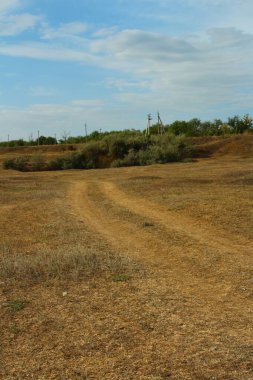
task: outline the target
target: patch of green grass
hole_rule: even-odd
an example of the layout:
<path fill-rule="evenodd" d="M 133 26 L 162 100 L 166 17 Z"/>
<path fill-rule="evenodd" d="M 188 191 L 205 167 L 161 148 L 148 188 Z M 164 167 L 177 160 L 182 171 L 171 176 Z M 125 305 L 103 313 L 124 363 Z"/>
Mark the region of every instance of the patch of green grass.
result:
<path fill-rule="evenodd" d="M 8 301 L 6 306 L 9 308 L 12 313 L 15 313 L 25 308 L 29 301 L 22 299 L 14 299 L 16 300 L 12 300 Z"/>
<path fill-rule="evenodd" d="M 129 280 L 131 278 L 128 275 L 124 274 L 118 274 L 114 275 L 112 279 L 113 279 L 114 282 L 125 282 Z"/>

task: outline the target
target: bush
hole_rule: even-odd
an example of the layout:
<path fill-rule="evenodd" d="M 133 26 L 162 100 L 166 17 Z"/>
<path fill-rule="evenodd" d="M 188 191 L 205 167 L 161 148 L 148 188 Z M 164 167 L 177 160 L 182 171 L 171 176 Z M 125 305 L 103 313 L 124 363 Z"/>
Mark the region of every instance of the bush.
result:
<path fill-rule="evenodd" d="M 21 171 L 28 171 L 29 169 L 29 164 L 30 158 L 26 156 L 21 156 L 19 157 L 18 157 L 7 159 L 3 162 L 3 167 L 6 169 L 13 169 Z"/>
<path fill-rule="evenodd" d="M 14 169 L 14 159 L 12 158 L 8 158 L 10 159 L 5 159 L 3 162 L 3 168 L 8 170 L 9 169 Z"/>
<path fill-rule="evenodd" d="M 83 159 L 84 164 L 84 168 L 89 169 L 93 169 L 101 167 L 101 157 L 108 154 L 108 147 L 106 143 L 102 141 L 97 141 L 95 142 L 91 142 L 85 145 L 81 152 Z"/>
<path fill-rule="evenodd" d="M 107 147 L 107 150 L 110 156 L 113 160 L 116 159 L 123 159 L 124 157 L 128 152 L 127 142 L 127 138 L 122 137 L 117 135 L 112 135 L 105 138 L 104 141 Z"/>
<path fill-rule="evenodd" d="M 50 160 L 47 164 L 47 169 L 50 170 L 62 170 L 64 165 L 65 159 L 64 157 L 57 157 L 55 158 Z"/>
<path fill-rule="evenodd" d="M 138 154 L 134 149 L 130 149 L 127 155 L 122 159 L 118 159 L 114 160 L 111 164 L 111 167 L 136 166 L 140 165 L 139 164 L 139 159 Z"/>
<path fill-rule="evenodd" d="M 45 166 L 45 161 L 43 157 L 41 152 L 36 152 L 33 156 L 31 160 L 31 167 L 33 171 L 40 171 L 44 169 L 45 169 L 46 165 Z"/>
<path fill-rule="evenodd" d="M 181 161 L 193 156 L 193 152 L 184 135 L 177 136 L 167 133 L 160 135 L 153 135 L 149 137 L 139 134 L 132 134 L 128 133 L 124 135 L 114 134 L 107 136 L 102 140 L 90 142 L 84 145 L 81 150 L 50 160 L 46 166 L 40 153 L 32 157 L 30 168 L 33 170 L 42 170 L 46 168 L 50 170 L 77 169 L 92 169 L 106 167 L 113 167 L 147 165 L 158 163 L 163 163 Z M 28 161 L 27 157 L 18 157 L 20 158 L 5 160 L 4 165 L 5 169 L 13 168 L 19 170 L 28 170 Z"/>
<path fill-rule="evenodd" d="M 63 162 L 62 167 L 64 170 L 69 169 L 84 169 L 85 167 L 85 162 L 84 158 L 81 153 L 82 152 L 74 152 L 76 153 L 67 154 L 69 155 L 65 156 Z"/>

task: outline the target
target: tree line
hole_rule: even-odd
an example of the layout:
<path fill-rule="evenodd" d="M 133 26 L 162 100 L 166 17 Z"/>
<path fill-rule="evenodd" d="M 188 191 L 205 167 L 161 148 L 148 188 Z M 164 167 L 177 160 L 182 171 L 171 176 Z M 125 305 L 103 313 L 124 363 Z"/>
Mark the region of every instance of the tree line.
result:
<path fill-rule="evenodd" d="M 170 124 L 164 125 L 163 131 L 169 133 L 176 135 L 176 136 L 183 135 L 187 137 L 210 136 L 218 136 L 230 134 L 240 134 L 246 132 L 246 131 L 253 132 L 253 120 L 249 114 L 246 114 L 242 117 L 237 115 L 228 118 L 226 122 L 225 122 L 220 119 L 215 119 L 212 121 L 202 121 L 198 118 L 194 118 L 188 121 L 181 120 L 177 120 Z M 121 131 L 107 131 L 103 132 L 95 131 L 86 136 L 70 136 L 69 133 L 64 132 L 60 139 L 58 141 L 55 137 L 49 136 L 41 136 L 36 139 L 31 139 L 27 141 L 23 139 L 13 140 L 0 142 L 0 147 L 10 147 L 25 146 L 44 145 L 67 144 L 77 144 L 101 140 L 110 135 L 119 135 L 122 137 L 137 134 L 141 135 L 146 133 L 145 131 L 135 130 L 125 130 Z M 158 134 L 159 128 L 158 124 L 154 124 L 149 128 L 149 133 L 152 135 Z"/>

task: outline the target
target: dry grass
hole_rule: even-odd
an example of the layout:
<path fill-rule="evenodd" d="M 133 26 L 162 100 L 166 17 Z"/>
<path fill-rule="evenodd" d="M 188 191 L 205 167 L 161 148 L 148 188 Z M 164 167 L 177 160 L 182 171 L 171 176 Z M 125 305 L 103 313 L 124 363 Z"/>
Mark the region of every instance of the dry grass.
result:
<path fill-rule="evenodd" d="M 48 250 L 31 254 L 25 254 L 19 253 L 11 254 L 9 249 L 4 248 L 0 260 L 0 280 L 17 283 L 21 286 L 49 281 L 53 279 L 58 280 L 63 280 L 78 281 L 85 280 L 95 276 L 111 276 L 114 278 L 124 276 L 128 277 L 127 273 L 132 275 L 137 269 L 128 257 L 122 257 L 113 253 L 105 254 L 107 253 L 99 254 L 94 250 L 84 250 L 83 247 L 75 247 L 71 251 L 63 250 L 56 251 Z"/>
<path fill-rule="evenodd" d="M 99 380 L 253 380 L 252 287 L 252 158 L 230 157 L 191 163 L 137 168 L 102 170 L 98 171 L 26 174 L 2 171 L 0 181 L 1 233 L 0 284 L 0 378 L 6 380 L 94 379 Z"/>

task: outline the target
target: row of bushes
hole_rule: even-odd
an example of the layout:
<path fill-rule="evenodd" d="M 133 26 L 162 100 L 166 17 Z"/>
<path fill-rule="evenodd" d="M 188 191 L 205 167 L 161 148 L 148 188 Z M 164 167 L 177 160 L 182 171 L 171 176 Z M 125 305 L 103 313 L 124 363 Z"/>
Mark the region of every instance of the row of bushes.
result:
<path fill-rule="evenodd" d="M 12 158 L 5 159 L 3 163 L 4 170 L 5 169 L 14 169 L 20 171 L 38 171 L 45 170 L 47 169 L 47 165 L 40 151 L 31 157 L 29 156 L 25 156 L 25 155 Z"/>
<path fill-rule="evenodd" d="M 142 135 L 134 135 L 122 138 L 120 135 L 106 136 L 103 140 L 90 142 L 86 144 L 79 150 L 66 155 L 57 157 L 51 160 L 46 163 L 40 153 L 32 157 L 25 156 L 4 160 L 4 169 L 14 169 L 22 171 L 54 170 L 77 169 L 89 169 L 126 166 L 147 165 L 158 163 L 175 162 L 190 158 L 193 153 L 191 148 L 187 142 L 185 136 L 175 136 L 171 134 L 166 134 L 158 136 L 153 135 L 149 137 Z"/>

